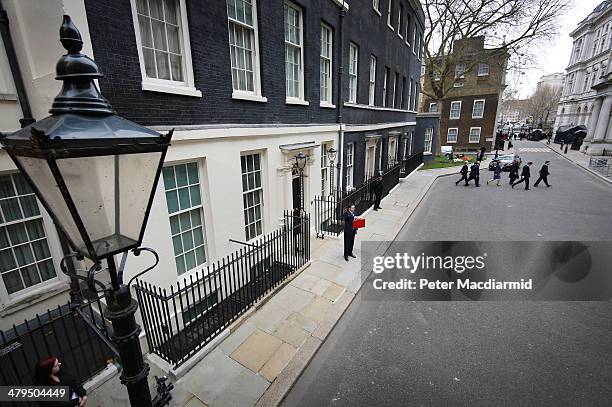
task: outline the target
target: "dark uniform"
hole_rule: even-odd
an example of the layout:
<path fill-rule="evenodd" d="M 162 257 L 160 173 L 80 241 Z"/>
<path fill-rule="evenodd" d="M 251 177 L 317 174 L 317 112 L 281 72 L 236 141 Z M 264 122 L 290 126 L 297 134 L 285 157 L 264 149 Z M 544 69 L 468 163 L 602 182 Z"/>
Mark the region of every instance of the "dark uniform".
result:
<path fill-rule="evenodd" d="M 464 162 L 464 164 L 460 170 L 461 177 L 457 182 L 456 180 L 456 185 L 458 185 L 461 181 L 465 181 L 465 182 L 467 186 L 468 177 L 467 179 L 468 170 L 468 166 L 466 162 Z"/>
<path fill-rule="evenodd" d="M 523 182 L 525 182 L 525 190 L 529 190 L 530 169 L 530 165 L 525 165 L 522 170 L 521 176 L 520 180 L 512 184 L 512 187 Z"/>
<path fill-rule="evenodd" d="M 383 190 L 383 185 L 382 178 L 378 177 L 373 181 L 372 186 L 372 192 L 373 192 L 375 196 L 374 209 L 375 210 L 381 209 L 380 204 L 382 198 Z"/>
<path fill-rule="evenodd" d="M 347 209 L 344 214 L 344 256 L 345 260 L 348 260 L 348 256 L 354 257 L 353 252 L 354 242 L 356 233 L 356 229 L 353 228 L 353 221 L 356 216 Z"/>
<path fill-rule="evenodd" d="M 534 186 L 539 186 L 537 185 L 541 182 L 542 180 L 547 187 L 551 186 L 548 183 L 547 178 L 549 174 L 548 165 L 544 164 L 540 170 L 539 172 L 539 176 L 538 180 L 534 183 Z"/>
<path fill-rule="evenodd" d="M 509 184 L 513 184 L 515 180 L 517 180 L 519 177 L 518 170 L 519 172 L 519 163 L 516 161 L 514 161 L 511 165 L 510 169 L 509 180 Z"/>
<path fill-rule="evenodd" d="M 470 168 L 470 173 L 469 177 L 466 181 L 466 187 L 469 183 L 469 181 L 473 179 L 475 182 L 476 187 L 479 187 L 479 165 L 478 163 L 474 163 Z"/>

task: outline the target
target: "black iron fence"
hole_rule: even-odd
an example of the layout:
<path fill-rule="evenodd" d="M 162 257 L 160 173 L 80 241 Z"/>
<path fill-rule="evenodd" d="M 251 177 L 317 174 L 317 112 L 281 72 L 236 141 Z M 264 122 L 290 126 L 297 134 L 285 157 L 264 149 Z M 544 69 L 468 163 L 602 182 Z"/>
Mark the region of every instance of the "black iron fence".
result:
<path fill-rule="evenodd" d="M 597 172 L 606 177 L 612 177 L 612 159 L 593 157 L 595 158 L 590 158 L 589 166 L 592 170 Z"/>
<path fill-rule="evenodd" d="M 11 329 L 0 331 L 0 385 L 33 385 L 34 366 L 41 359 L 53 356 L 58 358 L 66 369 L 83 383 L 105 368 L 115 360 L 114 354 L 105 342 L 111 329 L 100 316 L 102 304 L 98 301 L 81 305 L 69 305 L 59 306 L 19 325 L 14 325 Z M 92 322 L 101 329 L 102 335 L 92 329 Z M 20 402 L 18 406 L 36 405 Z"/>
<path fill-rule="evenodd" d="M 158 287 L 138 279 L 135 287 L 148 343 L 149 351 L 156 354 L 176 367 L 181 365 L 197 352 L 209 343 L 244 312 L 298 269 L 310 260 L 310 219 L 308 214 L 296 214 L 285 212 L 283 227 L 201 270 L 167 289 Z"/>
<path fill-rule="evenodd" d="M 367 178 L 360 186 L 349 191 L 337 191 L 333 194 L 328 196 L 315 196 L 313 202 L 313 206 L 315 217 L 315 229 L 318 236 L 322 237 L 326 235 L 339 236 L 343 231 L 344 222 L 343 217 L 344 210 L 350 205 L 355 205 L 355 210 L 357 214 L 361 214 L 374 204 L 375 198 L 374 190 L 375 175 Z M 385 197 L 398 184 L 403 164 L 403 162 L 392 162 L 387 168 L 382 171 L 382 197 Z"/>
<path fill-rule="evenodd" d="M 603 149 L 602 156 L 608 156 L 612 157 L 612 150 L 607 149 Z"/>
<path fill-rule="evenodd" d="M 415 170 L 423 161 L 423 151 L 421 151 L 401 160 L 401 168 L 400 177 L 403 178 L 405 177 Z"/>

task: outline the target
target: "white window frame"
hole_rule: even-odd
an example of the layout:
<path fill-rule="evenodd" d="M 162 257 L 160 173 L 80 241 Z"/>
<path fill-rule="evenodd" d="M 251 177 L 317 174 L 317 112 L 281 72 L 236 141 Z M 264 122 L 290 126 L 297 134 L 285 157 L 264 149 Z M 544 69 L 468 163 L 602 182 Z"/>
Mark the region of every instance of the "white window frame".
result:
<path fill-rule="evenodd" d="M 421 59 L 420 54 L 420 32 L 419 35 L 417 35 L 415 39 L 415 43 L 414 50 L 416 50 L 417 60 L 421 61 L 419 60 Z"/>
<path fill-rule="evenodd" d="M 477 76 L 481 77 L 484 76 L 488 76 L 490 73 L 490 67 L 488 63 L 479 63 L 478 68 Z M 485 68 L 486 66 L 486 69 L 482 69 Z"/>
<path fill-rule="evenodd" d="M 388 89 L 388 78 L 390 70 L 388 67 L 385 67 L 385 72 L 383 84 L 383 94 L 382 107 L 387 107 Z"/>
<path fill-rule="evenodd" d="M 392 108 L 396 108 L 396 101 L 397 97 L 396 93 L 397 89 L 397 82 L 399 77 L 399 73 L 397 72 L 396 72 L 393 77 L 393 85 L 392 98 L 392 102 L 391 106 Z"/>
<path fill-rule="evenodd" d="M 400 1 L 398 8 L 398 14 L 397 25 L 398 29 L 397 30 L 397 34 L 399 37 L 399 38 L 403 39 L 402 32 L 401 34 L 402 25 L 403 9 L 403 5 Z"/>
<path fill-rule="evenodd" d="M 414 84 L 413 86 L 414 79 L 411 76 L 408 92 L 408 110 L 411 110 L 412 106 L 412 101 L 413 93 L 412 95 L 413 89 Z"/>
<path fill-rule="evenodd" d="M 432 153 L 432 147 L 433 133 L 434 129 L 430 127 L 429 127 L 425 129 L 424 140 L 424 153 Z"/>
<path fill-rule="evenodd" d="M 461 114 L 462 102 L 460 101 L 452 101 L 450 106 L 449 113 L 449 119 L 452 120 L 460 119 Z M 455 105 L 457 104 L 459 105 L 458 114 L 456 117 L 453 117 L 453 105 Z"/>
<path fill-rule="evenodd" d="M 437 113 L 437 103 L 433 102 L 431 103 L 429 103 L 429 112 L 436 113 Z M 432 105 L 433 106 L 435 107 L 433 111 L 432 109 Z"/>
<path fill-rule="evenodd" d="M 593 42 L 593 46 L 592 50 L 591 57 L 594 57 L 596 54 L 597 56 L 597 50 L 599 42 L 601 30 L 601 26 L 596 32 L 594 41 Z"/>
<path fill-rule="evenodd" d="M 359 46 L 351 42 L 349 49 L 349 83 L 348 102 L 353 103 L 357 103 L 358 72 L 359 54 Z"/>
<path fill-rule="evenodd" d="M 466 70 L 465 63 L 460 62 L 462 63 L 457 63 L 455 66 L 455 78 L 458 79 L 463 79 L 465 76 L 465 68 Z"/>
<path fill-rule="evenodd" d="M 321 180 L 321 196 L 327 196 L 329 188 L 329 167 L 327 154 L 328 150 L 328 146 L 326 143 L 322 143 L 320 152 L 321 156 L 320 164 Z"/>
<path fill-rule="evenodd" d="M 188 276 L 194 271 L 208 264 L 209 256 L 206 229 L 204 205 L 203 203 L 204 197 L 202 193 L 202 183 L 201 166 L 199 161 L 189 161 L 185 162 L 172 162 L 164 166 L 164 170 L 173 166 L 174 182 L 174 187 L 168 187 L 165 183 L 165 177 L 162 170 L 162 177 L 166 206 L 166 211 L 170 227 L 170 237 L 173 243 L 173 257 L 175 261 L 177 276 Z M 194 238 L 192 242 L 193 246 L 190 250 L 185 250 L 181 242 L 182 252 L 178 255 L 174 252 L 174 238 L 178 237 L 182 240 L 182 234 L 188 231 L 192 232 L 193 237 L 193 231 L 193 230 L 200 226 L 202 230 L 202 245 L 196 247 Z M 168 203 L 167 193 L 171 191 L 176 191 L 178 205 L 180 205 L 179 189 L 187 188 L 189 192 L 189 206 L 182 209 L 178 206 L 178 210 L 171 212 Z M 201 224 L 194 226 L 190 223 L 191 227 L 187 230 L 180 229 L 180 214 L 190 213 L 195 210 L 199 210 Z M 186 169 L 187 185 L 179 187 L 176 167 L 184 165 Z M 187 166 L 191 164 L 196 164 L 198 180 L 197 184 L 189 182 L 189 174 Z M 192 206 L 191 197 L 191 188 L 197 186 L 200 198 L 200 204 Z M 192 269 L 187 269 L 187 262 L 185 256 L 189 251 L 194 251 L 194 257 L 196 265 Z M 203 247 L 205 260 L 203 263 L 198 264 L 195 250 L 199 247 Z M 176 216 L 179 224 L 179 233 L 172 233 L 171 218 Z M 179 256 L 183 256 L 183 260 L 185 269 L 182 273 L 179 273 L 177 262 Z M 190 214 L 190 222 L 193 221 Z"/>
<path fill-rule="evenodd" d="M 0 224 L 5 230 L 3 232 L 8 245 L 2 251 L 8 251 L 12 258 L 14 268 L 2 273 L 17 272 L 24 287 L 9 294 L 4 278 L 0 276 L 0 310 L 14 303 L 35 295 L 50 291 L 51 287 L 57 284 L 65 284 L 54 258 L 57 254 L 53 247 L 52 235 L 48 233 L 49 227 L 45 218 L 44 212 L 35 194 L 22 176 L 22 181 L 29 191 L 19 191 L 15 177 L 21 174 L 17 172 L 1 173 L 0 175 L 11 178 L 12 192 L 16 194 L 1 199 L 2 203 L 13 199 L 23 217 L 8 221 L 3 206 L 2 213 L 2 220 Z M 27 287 L 20 269 L 35 266 L 40 282 Z M 8 229 L 12 225 L 22 224 L 27 237 L 25 242 L 12 242 Z M 39 220 L 42 227 L 43 237 L 36 238 L 30 237 L 30 232 L 25 223 Z M 50 259 L 55 275 L 43 281 L 38 264 L 49 261 Z M 32 261 L 20 267 L 15 248 L 24 247 L 32 257 Z M 45 241 L 49 254 L 46 258 L 37 259 L 33 243 Z M 26 216 L 22 202 L 25 198 L 33 199 L 38 213 L 37 215 Z"/>
<path fill-rule="evenodd" d="M 380 16 L 381 16 L 380 7 L 380 0 L 373 0 L 373 10 Z"/>
<path fill-rule="evenodd" d="M 257 5 L 256 0 L 251 0 L 253 26 L 251 27 L 237 20 L 233 19 L 228 15 L 228 42 L 230 37 L 230 31 L 233 24 L 244 27 L 244 28 L 253 30 L 253 38 L 252 61 L 251 61 L 253 68 L 253 91 L 235 89 L 233 78 L 233 68 L 231 65 L 231 44 L 229 45 L 230 57 L 230 68 L 232 75 L 232 98 L 235 99 L 247 100 L 259 102 L 267 102 L 267 98 L 263 97 L 261 93 L 261 76 L 259 50 L 258 25 L 257 14 Z"/>
<path fill-rule="evenodd" d="M 468 138 L 468 142 L 471 143 L 480 143 L 481 134 L 482 128 L 480 127 L 470 127 L 470 132 Z M 472 131 L 474 130 L 478 130 L 478 138 L 477 140 L 473 140 L 472 137 Z"/>
<path fill-rule="evenodd" d="M 370 60 L 369 86 L 369 106 L 374 106 L 375 104 L 376 77 L 377 59 L 375 55 L 371 55 Z"/>
<path fill-rule="evenodd" d="M 405 42 L 408 47 L 411 47 L 411 45 L 409 41 L 409 29 L 411 18 L 410 20 L 410 15 L 408 12 L 406 16 L 405 33 L 404 32 L 405 39 L 404 37 Z"/>
<path fill-rule="evenodd" d="M 332 102 L 333 95 L 333 31 L 331 27 L 325 23 L 321 23 L 321 41 L 320 70 L 324 60 L 329 62 L 329 75 L 327 75 L 327 80 L 329 85 L 327 91 L 327 95 L 320 94 L 320 106 L 333 107 L 333 100 Z M 323 48 L 323 38 L 325 32 L 329 32 L 329 57 L 325 57 L 322 52 Z M 324 91 L 323 90 L 320 83 L 320 92 Z M 322 73 L 320 72 L 320 78 Z"/>
<path fill-rule="evenodd" d="M 392 13 L 393 9 L 392 8 L 392 4 L 393 0 L 388 0 L 388 8 L 387 21 L 387 25 L 393 32 L 394 30 L 394 28 L 391 23 L 392 23 Z"/>
<path fill-rule="evenodd" d="M 300 28 L 300 44 L 294 44 L 284 39 L 285 49 L 285 79 L 284 77 L 286 92 L 286 104 L 309 105 L 309 102 L 305 100 L 304 79 L 304 25 L 303 10 L 295 4 L 289 1 L 285 1 L 283 6 L 294 10 L 298 13 Z M 299 84 L 298 91 L 299 93 L 297 97 L 291 96 L 287 96 L 287 72 L 286 68 L 287 62 L 287 47 L 299 48 L 300 52 L 300 61 L 299 78 L 298 76 Z M 283 19 L 284 17 L 284 9 L 283 11 Z M 285 24 L 284 19 L 282 24 Z"/>
<path fill-rule="evenodd" d="M 182 63 L 183 67 L 183 81 L 176 81 L 147 77 L 142 47 L 142 41 L 140 33 L 140 28 L 138 20 L 138 13 L 136 5 L 136 0 L 130 0 L 134 30 L 142 79 L 141 88 L 148 91 L 177 94 L 187 96 L 202 97 L 202 93 L 195 88 L 189 34 L 188 24 L 185 0 L 177 0 L 179 4 L 179 13 L 180 33 L 179 37 L 181 49 L 183 53 Z"/>
<path fill-rule="evenodd" d="M 416 17 L 415 20 L 413 34 L 413 39 L 412 43 L 413 45 L 412 50 L 413 54 L 417 55 L 416 54 L 416 50 L 415 52 L 416 46 L 416 42 L 417 28 Z"/>
<path fill-rule="evenodd" d="M 390 136 L 388 139 L 388 163 L 393 163 L 397 162 L 397 136 Z"/>
<path fill-rule="evenodd" d="M 354 154 L 354 143 L 349 143 L 346 145 L 345 164 L 345 181 L 346 189 L 352 189 L 354 180 L 353 178 Z"/>
<path fill-rule="evenodd" d="M 472 114 L 472 118 L 475 119 L 481 119 L 484 117 L 485 105 L 485 99 L 476 99 L 478 100 L 474 100 L 473 105 Z M 478 102 L 482 102 L 482 112 L 480 116 L 475 115 L 475 109 L 476 105 Z"/>
<path fill-rule="evenodd" d="M 458 140 L 458 128 L 454 127 L 450 128 L 448 128 L 447 135 L 447 144 L 456 144 Z M 453 140 L 452 141 L 449 137 L 451 133 L 451 130 L 454 130 L 454 135 L 455 139 Z"/>
<path fill-rule="evenodd" d="M 243 202 L 242 209 L 243 226 L 246 241 L 249 242 L 261 236 L 265 233 L 264 210 L 264 174 L 263 153 L 256 151 L 250 151 L 248 152 L 241 152 L 240 156 L 241 164 L 241 176 L 246 175 L 254 174 L 258 171 L 248 171 L 248 159 L 245 157 L 253 156 L 253 161 L 255 156 L 259 156 L 259 165 L 260 183 L 259 187 L 252 188 L 245 191 L 241 180 L 241 186 Z M 252 222 L 248 222 L 248 218 L 245 220 L 245 212 L 252 208 L 255 208 L 258 204 L 260 208 L 260 218 L 256 219 Z M 259 203 L 256 205 L 245 207 L 245 196 L 252 193 L 258 193 L 259 197 Z M 252 225 L 256 225 L 259 221 L 261 230 L 260 233 L 251 236 L 246 230 Z M 242 164 L 243 156 L 247 164 L 246 173 L 242 171 Z"/>
<path fill-rule="evenodd" d="M 405 105 L 405 95 L 406 91 L 407 79 L 404 75 L 402 78 L 402 85 L 400 94 L 400 98 L 399 109 L 409 109 L 409 107 L 410 101 L 408 101 L 406 108 Z"/>

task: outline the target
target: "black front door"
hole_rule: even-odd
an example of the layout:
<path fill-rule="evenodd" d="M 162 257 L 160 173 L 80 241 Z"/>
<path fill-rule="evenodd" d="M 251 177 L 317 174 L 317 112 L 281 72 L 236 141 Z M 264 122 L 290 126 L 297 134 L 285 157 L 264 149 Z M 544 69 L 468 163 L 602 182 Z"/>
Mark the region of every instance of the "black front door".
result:
<path fill-rule="evenodd" d="M 299 213 L 299 209 L 301 208 L 301 177 L 293 177 L 292 184 L 293 207 L 295 213 Z"/>

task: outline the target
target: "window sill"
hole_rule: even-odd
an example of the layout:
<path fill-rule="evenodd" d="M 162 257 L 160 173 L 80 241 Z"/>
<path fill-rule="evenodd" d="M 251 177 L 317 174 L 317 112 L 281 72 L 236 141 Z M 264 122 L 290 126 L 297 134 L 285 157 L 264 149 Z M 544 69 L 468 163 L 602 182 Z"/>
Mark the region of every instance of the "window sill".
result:
<path fill-rule="evenodd" d="M 267 98 L 260 95 L 255 95 L 257 94 L 238 92 L 234 91 L 232 94 L 232 99 L 239 100 L 251 101 L 256 102 L 265 103 L 267 102 Z"/>
<path fill-rule="evenodd" d="M 308 106 L 309 104 L 309 102 L 307 101 L 295 98 L 286 98 L 286 104 L 291 105 L 299 105 Z"/>
<path fill-rule="evenodd" d="M 476 76 L 480 77 L 484 77 L 482 78 L 487 77 L 490 75 L 488 74 L 479 74 Z"/>
<path fill-rule="evenodd" d="M 472 119 L 483 119 L 483 116 L 476 117 L 472 116 Z"/>
<path fill-rule="evenodd" d="M 455 144 L 458 142 L 456 141 L 448 141 L 448 139 L 446 143 L 449 144 Z"/>
<path fill-rule="evenodd" d="M 469 144 L 478 144 L 481 142 L 479 141 L 468 141 Z"/>
<path fill-rule="evenodd" d="M 403 40 L 404 39 L 402 35 L 401 34 L 400 35 L 398 31 L 398 37 Z"/>
<path fill-rule="evenodd" d="M 380 16 L 382 16 L 381 12 L 378 10 L 373 8 L 373 11 Z"/>
<path fill-rule="evenodd" d="M 391 31 L 394 31 L 394 27 L 389 24 L 387 24 L 387 25 Z"/>
<path fill-rule="evenodd" d="M 432 155 L 432 152 L 425 152 L 422 154 L 427 155 Z"/>
<path fill-rule="evenodd" d="M 155 83 L 142 81 L 142 89 L 148 91 L 176 94 L 186 96 L 198 97 L 202 97 L 202 93 L 194 87 L 191 87 L 176 85 Z"/>
<path fill-rule="evenodd" d="M 336 107 L 336 105 L 325 102 L 320 102 L 320 107 L 322 108 L 326 108 L 335 109 Z"/>
<path fill-rule="evenodd" d="M 344 106 L 347 107 L 357 108 L 364 109 L 375 110 L 390 111 L 406 113 L 416 113 L 413 111 L 405 109 L 401 109 L 386 107 L 375 106 L 359 104 L 351 102 L 344 102 Z"/>
<path fill-rule="evenodd" d="M 458 117 L 456 118 L 449 118 L 449 120 L 457 120 L 461 119 Z"/>
<path fill-rule="evenodd" d="M 0 312 L 0 316 L 4 316 L 12 314 L 18 311 L 31 306 L 36 303 L 40 302 L 69 290 L 70 287 L 67 281 L 60 279 L 53 282 L 44 284 L 40 287 L 31 291 L 22 294 L 4 304 L 1 305 Z"/>

